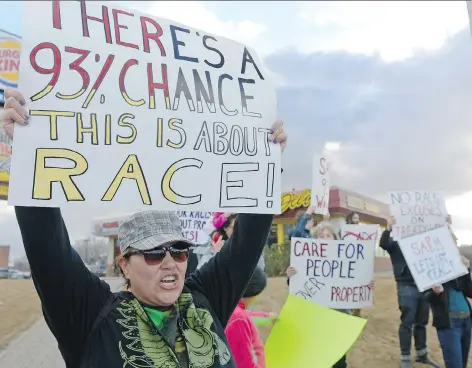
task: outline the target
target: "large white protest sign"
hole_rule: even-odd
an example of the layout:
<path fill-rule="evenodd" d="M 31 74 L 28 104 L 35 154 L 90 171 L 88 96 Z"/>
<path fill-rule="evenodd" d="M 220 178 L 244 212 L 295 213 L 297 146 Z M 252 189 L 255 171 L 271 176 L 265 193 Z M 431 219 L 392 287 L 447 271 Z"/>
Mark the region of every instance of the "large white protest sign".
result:
<path fill-rule="evenodd" d="M 209 235 L 205 233 L 204 228 L 212 214 L 211 212 L 182 211 L 177 211 L 180 220 L 183 233 L 186 238 L 196 244 L 202 244 L 206 243 L 209 239 Z"/>
<path fill-rule="evenodd" d="M 447 212 L 444 199 L 442 193 L 430 191 L 397 191 L 388 193 L 391 215 L 395 217 L 396 221 L 391 233 L 393 238 L 397 240 L 417 234 L 445 225 L 447 222 Z"/>
<path fill-rule="evenodd" d="M 329 210 L 329 203 L 330 183 L 328 162 L 325 156 L 315 155 L 313 162 L 312 184 L 311 199 L 311 205 L 315 207 L 315 213 L 318 214 L 324 215 L 328 214 Z"/>
<path fill-rule="evenodd" d="M 460 253 L 454 240 L 447 226 L 443 226 L 423 233 L 399 240 L 399 244 L 408 266 L 419 290 L 424 291 L 431 288 L 434 284 L 441 284 L 454 279 L 467 273 L 468 271 L 461 261 Z"/>
<path fill-rule="evenodd" d="M 370 286 L 374 276 L 374 249 L 375 245 L 373 240 L 363 241 L 350 241 L 318 239 L 292 238 L 290 264 L 298 271 L 290 280 L 290 292 L 299 296 L 327 307 L 339 309 L 362 308 L 371 306 L 373 301 L 373 291 Z"/>
<path fill-rule="evenodd" d="M 160 210 L 187 210 L 262 213 L 280 213 L 280 146 L 268 142 L 271 126 L 276 119 L 276 98 L 275 89 L 256 54 L 242 44 L 169 21 L 122 8 L 119 3 L 104 5 L 94 2 L 66 1 L 29 2 L 25 5 L 24 28 L 19 85 L 26 98 L 26 107 L 31 118 L 28 128 L 18 127 L 15 131 L 15 154 L 13 158 L 9 204 L 31 206 L 92 205 L 123 210 L 153 207 Z"/>
<path fill-rule="evenodd" d="M 348 241 L 361 240 L 373 240 L 376 244 L 379 230 L 379 225 L 373 224 L 346 224 L 342 226 L 341 234 L 342 232 L 342 240 Z"/>

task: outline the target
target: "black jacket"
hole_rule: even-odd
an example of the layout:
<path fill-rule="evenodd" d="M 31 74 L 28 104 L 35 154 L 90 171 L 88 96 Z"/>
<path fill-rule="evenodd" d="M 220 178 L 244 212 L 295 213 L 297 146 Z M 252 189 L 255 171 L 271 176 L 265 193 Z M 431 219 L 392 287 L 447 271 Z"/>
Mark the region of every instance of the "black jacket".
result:
<path fill-rule="evenodd" d="M 385 230 L 382 234 L 379 244 L 380 247 L 389 253 L 393 269 L 395 280 L 399 283 L 412 284 L 414 286 L 415 282 L 401 250 L 397 241 L 394 241 L 391 237 L 391 233 L 389 230 Z"/>
<path fill-rule="evenodd" d="M 469 273 L 454 280 L 448 282 L 443 285 L 444 290 L 441 294 L 437 294 L 430 290 L 426 291 L 425 294 L 428 299 L 429 300 L 433 317 L 433 326 L 439 329 L 445 329 L 450 328 L 451 325 L 449 311 L 449 289 L 454 288 L 462 292 L 466 299 L 469 306 L 469 310 L 471 310 L 471 306 L 467 298 L 472 298 L 472 282 L 469 270 Z"/>
<path fill-rule="evenodd" d="M 131 292 L 112 293 L 108 285 L 90 272 L 71 246 L 66 228 L 59 209 L 53 208 L 16 207 L 15 209 L 26 252 L 31 268 L 33 280 L 42 304 L 43 312 L 48 325 L 58 342 L 59 347 L 68 368 L 163 367 L 182 367 L 171 356 L 176 354 L 168 349 L 169 343 L 149 326 L 140 304 Z M 212 368 L 237 368 L 230 352 L 224 331 L 227 322 L 240 299 L 255 269 L 268 235 L 273 216 L 263 215 L 240 214 L 237 218 L 232 236 L 223 249 L 204 266 L 186 279 L 184 289 L 178 302 L 180 310 L 178 325 L 183 335 L 190 361 L 194 366 Z M 172 353 L 170 358 L 163 353 Z"/>

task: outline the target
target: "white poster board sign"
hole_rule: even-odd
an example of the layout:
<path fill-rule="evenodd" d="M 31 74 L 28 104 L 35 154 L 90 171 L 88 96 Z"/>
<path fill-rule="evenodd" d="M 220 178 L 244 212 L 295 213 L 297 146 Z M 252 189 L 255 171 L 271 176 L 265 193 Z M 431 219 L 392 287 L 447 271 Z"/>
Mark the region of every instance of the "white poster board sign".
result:
<path fill-rule="evenodd" d="M 348 241 L 361 240 L 373 240 L 376 245 L 377 241 L 380 226 L 376 224 L 346 224 L 342 226 L 342 240 Z"/>
<path fill-rule="evenodd" d="M 327 215 L 329 212 L 329 204 L 330 182 L 328 162 L 325 156 L 315 155 L 313 162 L 312 184 L 311 199 L 311 205 L 315 207 L 315 214 Z"/>
<path fill-rule="evenodd" d="M 447 224 L 447 213 L 444 198 L 441 192 L 429 191 L 396 191 L 388 193 L 390 209 L 391 215 L 395 217 L 396 223 L 392 228 L 391 236 L 397 240 L 427 231 Z"/>
<path fill-rule="evenodd" d="M 210 236 L 203 230 L 212 214 L 211 212 L 184 211 L 177 211 L 178 216 L 179 216 L 182 229 L 184 236 L 190 241 L 196 244 L 203 244 L 207 242 Z"/>
<path fill-rule="evenodd" d="M 399 240 L 399 245 L 418 288 L 422 292 L 430 288 L 436 284 L 441 284 L 466 274 L 468 272 L 461 260 L 460 254 L 458 249 L 447 226 L 443 226 L 432 230 L 403 239 Z"/>
<path fill-rule="evenodd" d="M 294 294 L 324 306 L 337 309 L 363 308 L 371 306 L 373 302 L 373 291 L 370 285 L 374 277 L 374 249 L 375 245 L 373 241 L 350 241 L 318 239 L 292 238 L 291 243 L 291 250 L 290 265 L 297 269 L 297 273 L 290 280 L 290 293 Z"/>
<path fill-rule="evenodd" d="M 20 88 L 25 95 L 30 121 L 28 128 L 18 127 L 15 131 L 15 154 L 13 158 L 9 203 L 13 205 L 34 206 L 90 205 L 125 210 L 153 208 L 160 210 L 220 210 L 225 212 L 280 213 L 281 154 L 279 145 L 268 142 L 271 127 L 276 118 L 276 98 L 275 89 L 258 56 L 242 44 L 166 20 L 123 8 L 120 3 L 111 3 L 106 6 L 95 2 L 47 2 L 29 2 L 25 5 L 24 34 L 21 57 Z M 105 22 L 93 18 L 105 18 Z"/>

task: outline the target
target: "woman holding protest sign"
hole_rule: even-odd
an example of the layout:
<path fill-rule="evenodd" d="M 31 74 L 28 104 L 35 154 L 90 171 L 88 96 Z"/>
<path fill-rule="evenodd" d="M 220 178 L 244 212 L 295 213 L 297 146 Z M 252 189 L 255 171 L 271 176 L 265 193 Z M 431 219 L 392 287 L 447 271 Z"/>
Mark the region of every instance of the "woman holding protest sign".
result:
<path fill-rule="evenodd" d="M 432 289 L 424 292 L 429 301 L 433 317 L 433 326 L 436 328 L 439 342 L 441 347 L 446 368 L 466 368 L 469 354 L 472 337 L 472 314 L 471 307 L 467 299 L 472 297 L 472 282 L 470 270 L 470 262 L 466 257 L 461 256 L 462 262 L 470 272 L 465 275 L 441 285 L 435 285 Z M 448 215 L 448 226 L 453 239 L 457 244 L 457 238 L 452 230 L 450 218 Z"/>
<path fill-rule="evenodd" d="M 198 271 L 185 280 L 189 242 L 183 235 L 179 219 L 174 212 L 145 211 L 137 213 L 121 224 L 119 232 L 121 255 L 119 262 L 130 288 L 127 292 L 112 293 L 108 285 L 90 272 L 72 249 L 65 224 L 59 208 L 23 207 L 17 206 L 15 210 L 33 277 L 50 329 L 56 338 L 67 367 L 163 367 L 174 368 L 189 367 L 210 368 L 215 367 L 236 368 L 225 335 L 224 330 L 231 315 L 240 300 L 253 273 L 266 241 L 274 216 L 261 214 L 241 214 L 235 219 L 233 233 L 220 252 Z M 25 108 L 25 98 L 18 90 L 7 89 L 5 94 L 7 98 L 1 118 L 6 133 L 13 138 L 14 129 L 26 126 L 29 118 Z M 282 121 L 273 124 L 269 140 L 284 150 L 287 140 Z"/>
<path fill-rule="evenodd" d="M 325 239 L 334 240 L 338 238 L 334 230 L 329 223 L 324 222 L 316 226 L 312 231 L 312 235 L 314 239 Z M 347 359 L 345 354 L 332 368 L 347 368 Z M 287 281 L 289 284 L 289 279 L 297 273 L 297 269 L 292 266 L 289 266 L 286 271 L 287 277 Z M 338 310 L 338 311 L 349 314 L 353 314 L 351 309 L 346 309 L 344 310 Z"/>

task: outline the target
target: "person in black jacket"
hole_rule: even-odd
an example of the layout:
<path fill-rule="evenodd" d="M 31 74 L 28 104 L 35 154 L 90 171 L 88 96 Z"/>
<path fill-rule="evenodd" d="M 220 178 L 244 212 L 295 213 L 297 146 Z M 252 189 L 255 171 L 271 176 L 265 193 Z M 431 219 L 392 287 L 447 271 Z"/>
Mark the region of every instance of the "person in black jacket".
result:
<path fill-rule="evenodd" d="M 397 291 L 399 307 L 401 314 L 401 322 L 399 328 L 399 338 L 401 354 L 401 368 L 412 368 L 411 355 L 411 346 L 412 334 L 414 338 L 416 354 L 416 361 L 433 367 L 440 368 L 440 365 L 429 357 L 427 353 L 427 338 L 426 330 L 429 318 L 429 304 L 425 295 L 419 291 L 417 287 L 398 243 L 391 238 L 392 225 L 396 222 L 392 216 L 388 221 L 386 230 L 382 234 L 379 244 L 379 246 L 389 253 L 397 286 Z"/>
<path fill-rule="evenodd" d="M 471 341 L 472 320 L 471 307 L 467 299 L 472 297 L 472 283 L 469 260 L 462 256 L 462 261 L 469 270 L 469 273 L 454 280 L 448 282 L 443 285 L 436 285 L 425 293 L 430 302 L 433 318 L 433 326 L 436 327 L 438 337 L 441 347 L 446 368 L 466 368 L 468 359 Z"/>
<path fill-rule="evenodd" d="M 130 290 L 113 294 L 108 284 L 91 273 L 71 246 L 66 227 L 59 208 L 15 206 L 15 211 L 33 278 L 47 323 L 55 338 L 68 368 L 117 367 L 166 368 L 236 368 L 224 331 L 226 325 L 253 274 L 266 241 L 274 216 L 263 214 L 239 214 L 236 219 L 233 233 L 223 249 L 204 266 L 185 280 L 189 243 L 183 235 L 178 216 L 173 212 L 146 211 L 137 213 L 120 225 L 119 236 L 121 252 L 119 263 Z M 24 107 L 26 98 L 17 90 L 7 88 L 5 108 L 0 120 L 6 132 L 12 139 L 15 124 L 27 125 L 28 116 Z M 273 124 L 269 140 L 284 149 L 287 142 L 282 121 Z"/>

